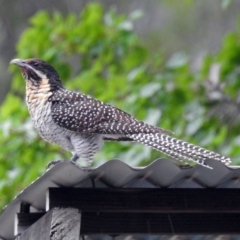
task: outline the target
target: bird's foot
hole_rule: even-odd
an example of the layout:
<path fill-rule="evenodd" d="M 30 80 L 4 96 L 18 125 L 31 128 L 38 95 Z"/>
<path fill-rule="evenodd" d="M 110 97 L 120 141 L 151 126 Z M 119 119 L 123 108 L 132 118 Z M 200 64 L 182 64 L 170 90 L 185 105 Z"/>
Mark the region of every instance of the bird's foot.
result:
<path fill-rule="evenodd" d="M 77 163 L 78 158 L 79 160 L 79 155 L 75 153 L 72 157 L 71 156 L 70 162 L 82 170 L 87 171 L 89 171 L 89 167 L 90 167 L 88 163 L 88 166 L 83 166 Z"/>
<path fill-rule="evenodd" d="M 47 170 L 54 166 L 58 163 L 65 161 L 63 160 L 54 160 L 52 161 L 51 161 L 47 164 L 46 169 Z"/>
<path fill-rule="evenodd" d="M 77 161 L 79 158 L 80 157 L 76 154 L 74 154 L 71 158 L 69 162 L 79 168 L 84 171 L 89 171 L 91 170 L 90 165 L 91 167 L 91 163 L 90 161 L 87 165 L 89 166 L 83 166 L 77 163 Z M 65 160 L 54 160 L 50 162 L 49 162 L 46 167 L 46 171 L 47 170 L 57 164 L 64 161 Z"/>
<path fill-rule="evenodd" d="M 77 163 L 78 162 L 71 160 L 73 159 L 70 159 L 70 163 L 74 165 L 80 169 L 87 172 L 91 171 L 91 169 L 90 165 L 86 166 L 81 165 Z"/>
<path fill-rule="evenodd" d="M 46 167 L 46 170 L 50 169 L 52 167 L 61 162 L 64 162 L 64 160 L 54 160 L 50 162 L 49 162 Z M 87 170 L 89 168 L 84 166 L 79 165 L 75 160 L 74 162 L 71 158 L 68 162 L 69 162 L 74 165 L 78 167 L 83 170 Z"/>

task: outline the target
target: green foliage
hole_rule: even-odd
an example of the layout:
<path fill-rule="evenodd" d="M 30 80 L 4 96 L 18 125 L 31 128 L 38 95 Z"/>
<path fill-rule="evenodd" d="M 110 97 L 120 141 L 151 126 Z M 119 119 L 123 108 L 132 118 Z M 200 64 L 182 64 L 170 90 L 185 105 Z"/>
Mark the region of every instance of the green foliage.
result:
<path fill-rule="evenodd" d="M 229 6 L 232 2 L 232 0 L 221 0 L 221 5 L 223 9 L 225 9 L 229 7 Z"/>
<path fill-rule="evenodd" d="M 171 130 L 180 138 L 227 155 L 240 157 L 239 138 L 235 137 L 238 131 L 231 132 L 231 128 L 223 123 L 217 117 L 209 117 L 209 112 L 212 106 L 206 100 L 206 90 L 202 86 L 203 81 L 207 78 L 212 65 L 217 62 L 221 65 L 221 81 L 228 81 L 226 88 L 226 94 L 233 96 L 237 94 L 239 75 L 238 71 L 240 51 L 239 32 L 229 34 L 224 40 L 223 47 L 215 56 L 207 56 L 200 71 L 196 73 L 191 72 L 188 57 L 182 53 L 176 53 L 169 60 L 165 60 L 159 48 L 154 54 L 150 54 L 133 30 L 133 21 L 141 15 L 138 11 L 134 12 L 128 17 L 116 14 L 112 9 L 105 14 L 99 4 L 88 4 L 79 17 L 73 14 L 65 16 L 59 13 L 50 14 L 44 11 L 39 12 L 30 19 L 30 25 L 23 33 L 17 45 L 17 57 L 22 59 L 36 57 L 49 62 L 57 69 L 66 87 L 70 89 L 84 92 L 118 107 L 151 124 Z M 0 145 L 3 146 L 0 155 L 0 172 L 2 177 L 0 183 L 1 205 L 6 204 L 16 194 L 45 171 L 45 166 L 49 161 L 59 159 L 68 159 L 70 155 L 59 148 L 41 140 L 33 129 L 24 100 L 25 84 L 18 68 L 10 67 L 13 74 L 12 88 L 0 110 Z M 118 158 L 132 165 L 145 165 L 162 155 L 160 153 L 138 144 L 121 143 L 108 143 L 95 158 L 95 165 L 101 164 L 109 159 Z"/>
<path fill-rule="evenodd" d="M 216 80 L 210 81 L 213 89 L 218 91 L 213 91 L 209 102 L 209 98 L 206 102 L 206 95 L 204 94 L 200 96 L 201 100 L 205 107 L 215 109 L 224 103 L 228 103 L 228 104 L 226 109 L 222 108 L 222 112 L 214 115 L 219 117 L 217 118 L 210 118 L 208 123 L 205 123 L 206 131 L 211 126 L 212 132 L 214 129 L 214 135 L 211 144 L 215 144 L 221 146 L 222 152 L 231 156 L 235 164 L 240 164 L 239 155 L 240 157 L 239 139 L 238 135 L 240 134 L 239 123 L 239 100 L 240 78 L 240 73 L 239 69 L 240 61 L 240 20 L 239 22 L 237 31 L 227 33 L 222 42 L 222 48 L 217 52 L 215 56 L 206 56 L 206 57 L 199 75 L 203 78 L 209 77 L 207 75 L 213 68 L 213 66 L 219 68 L 215 73 Z"/>

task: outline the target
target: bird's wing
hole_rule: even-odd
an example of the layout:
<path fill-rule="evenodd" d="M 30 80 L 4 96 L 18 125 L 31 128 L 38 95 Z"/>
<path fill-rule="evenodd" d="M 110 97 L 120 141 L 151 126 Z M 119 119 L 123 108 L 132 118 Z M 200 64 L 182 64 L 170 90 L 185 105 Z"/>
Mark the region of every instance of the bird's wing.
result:
<path fill-rule="evenodd" d="M 91 97 L 86 95 L 80 94 L 76 92 L 70 92 L 71 96 L 67 94 L 63 94 L 61 98 L 51 98 L 52 103 L 52 107 L 51 111 L 54 122 L 58 125 L 69 130 L 82 133 L 114 134 L 120 134 L 149 133 L 163 133 L 167 134 L 169 132 L 159 128 L 154 127 L 136 119 L 129 114 L 123 111 L 108 104 L 106 104 Z"/>

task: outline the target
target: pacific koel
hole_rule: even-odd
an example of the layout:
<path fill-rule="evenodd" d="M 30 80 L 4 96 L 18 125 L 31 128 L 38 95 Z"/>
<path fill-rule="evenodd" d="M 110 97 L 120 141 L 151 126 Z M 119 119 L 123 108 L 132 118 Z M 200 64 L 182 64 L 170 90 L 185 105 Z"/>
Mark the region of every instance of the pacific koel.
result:
<path fill-rule="evenodd" d="M 227 165 L 231 162 L 230 158 L 226 157 L 214 152 L 172 137 L 169 131 L 153 126 L 138 120 L 129 114 L 115 107 L 100 101 L 90 96 L 77 92 L 65 89 L 56 70 L 48 63 L 39 59 L 29 59 L 25 60 L 15 59 L 10 62 L 20 67 L 22 72 L 23 77 L 26 81 L 26 103 L 33 123 L 35 128 L 41 137 L 46 141 L 60 146 L 64 149 L 72 153 L 71 161 L 75 161 L 80 158 L 86 160 L 90 165 L 95 153 L 99 151 L 105 141 L 130 141 L 142 143 L 163 153 L 177 160 L 183 161 L 192 161 L 203 166 L 208 167 L 205 162 L 208 158 L 220 161 Z"/>

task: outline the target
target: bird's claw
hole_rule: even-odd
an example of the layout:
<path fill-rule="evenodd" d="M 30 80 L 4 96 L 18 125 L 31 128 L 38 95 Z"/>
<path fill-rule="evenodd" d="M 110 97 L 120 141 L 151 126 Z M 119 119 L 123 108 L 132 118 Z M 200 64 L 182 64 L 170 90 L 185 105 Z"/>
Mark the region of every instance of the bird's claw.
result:
<path fill-rule="evenodd" d="M 54 160 L 52 161 L 51 161 L 47 164 L 46 169 L 47 170 L 51 168 L 49 167 L 52 167 L 60 162 L 63 162 L 63 160 Z"/>

